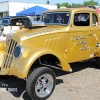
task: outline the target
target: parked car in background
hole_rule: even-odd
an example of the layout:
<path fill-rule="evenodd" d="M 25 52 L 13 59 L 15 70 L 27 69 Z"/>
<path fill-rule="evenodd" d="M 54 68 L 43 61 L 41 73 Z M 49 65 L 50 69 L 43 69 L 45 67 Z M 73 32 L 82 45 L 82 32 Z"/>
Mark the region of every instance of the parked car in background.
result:
<path fill-rule="evenodd" d="M 15 30 L 18 29 L 22 28 L 22 27 L 25 22 L 25 20 L 29 17 L 23 16 L 12 16 L 3 18 L 2 17 L 2 21 L 0 25 L 0 36 L 3 36 L 1 37 L 0 38 L 0 40 L 5 40 L 6 39 L 6 35 L 10 33 L 9 31 L 13 29 Z"/>
<path fill-rule="evenodd" d="M 1 24 L 1 25 L 8 26 L 9 24 L 9 19 L 2 19 Z"/>
<path fill-rule="evenodd" d="M 2 18 L 0 18 L 0 25 L 2 21 Z"/>
<path fill-rule="evenodd" d="M 1 18 L 1 25 L 8 26 L 9 24 L 10 19 L 14 16 L 8 16 L 6 17 Z"/>

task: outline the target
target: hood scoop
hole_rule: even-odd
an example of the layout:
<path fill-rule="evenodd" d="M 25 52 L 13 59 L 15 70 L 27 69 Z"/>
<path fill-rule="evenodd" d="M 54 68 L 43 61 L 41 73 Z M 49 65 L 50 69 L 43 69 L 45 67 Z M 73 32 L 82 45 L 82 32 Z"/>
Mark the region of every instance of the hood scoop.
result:
<path fill-rule="evenodd" d="M 33 28 L 40 27 L 44 27 L 45 25 L 45 23 L 41 21 L 35 21 L 29 18 L 26 20 L 24 20 L 24 27 L 27 28 L 32 29 Z"/>

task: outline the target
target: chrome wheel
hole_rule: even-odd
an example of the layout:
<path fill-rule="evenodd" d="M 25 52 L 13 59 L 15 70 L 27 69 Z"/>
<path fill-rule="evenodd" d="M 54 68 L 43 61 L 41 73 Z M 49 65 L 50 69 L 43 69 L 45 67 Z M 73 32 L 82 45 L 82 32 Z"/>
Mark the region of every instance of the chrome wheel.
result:
<path fill-rule="evenodd" d="M 49 68 L 45 67 L 40 67 L 36 69 L 30 74 L 30 76 L 28 78 L 26 86 L 26 89 L 28 93 L 33 100 L 45 100 L 50 97 L 50 96 L 53 92 L 56 84 L 56 76 L 53 70 Z"/>
<path fill-rule="evenodd" d="M 45 97 L 50 94 L 53 88 L 54 81 L 52 76 L 49 74 L 44 74 L 40 76 L 37 81 L 35 85 L 35 92 L 37 96 L 41 98 Z"/>

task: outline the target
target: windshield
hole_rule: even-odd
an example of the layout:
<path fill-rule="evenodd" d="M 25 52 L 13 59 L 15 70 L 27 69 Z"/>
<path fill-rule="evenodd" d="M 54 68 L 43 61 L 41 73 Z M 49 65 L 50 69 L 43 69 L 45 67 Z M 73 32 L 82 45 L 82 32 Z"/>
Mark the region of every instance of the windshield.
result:
<path fill-rule="evenodd" d="M 42 21 L 46 23 L 44 24 L 56 24 L 67 25 L 69 22 L 70 17 L 70 13 L 68 12 L 55 12 L 51 13 L 46 13 L 42 15 Z"/>

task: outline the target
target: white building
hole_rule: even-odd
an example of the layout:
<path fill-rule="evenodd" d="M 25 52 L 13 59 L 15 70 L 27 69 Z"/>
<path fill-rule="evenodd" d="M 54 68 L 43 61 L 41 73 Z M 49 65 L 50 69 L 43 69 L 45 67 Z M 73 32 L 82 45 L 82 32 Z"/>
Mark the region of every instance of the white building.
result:
<path fill-rule="evenodd" d="M 57 9 L 57 5 L 45 4 L 38 4 L 32 3 L 18 2 L 14 2 L 6 1 L 4 2 L 0 2 L 0 17 L 9 16 L 16 16 L 16 13 L 24 10 L 25 9 L 27 9 L 37 5 L 51 10 L 52 9 Z"/>

